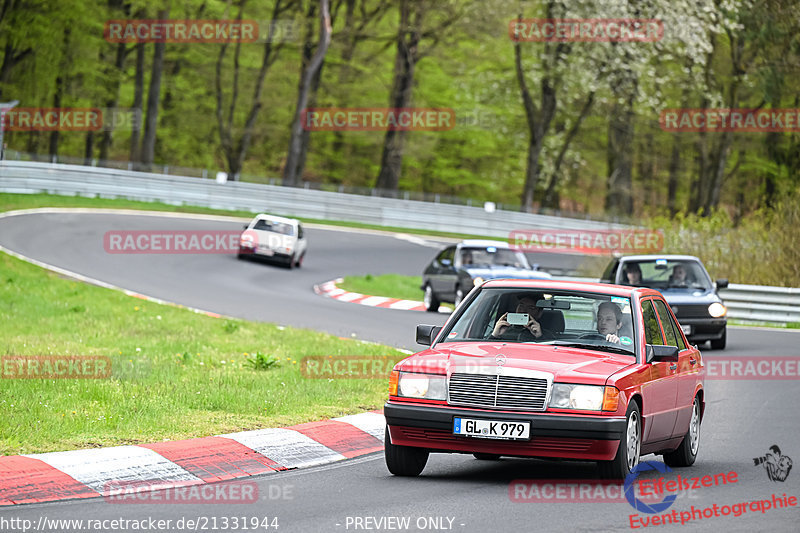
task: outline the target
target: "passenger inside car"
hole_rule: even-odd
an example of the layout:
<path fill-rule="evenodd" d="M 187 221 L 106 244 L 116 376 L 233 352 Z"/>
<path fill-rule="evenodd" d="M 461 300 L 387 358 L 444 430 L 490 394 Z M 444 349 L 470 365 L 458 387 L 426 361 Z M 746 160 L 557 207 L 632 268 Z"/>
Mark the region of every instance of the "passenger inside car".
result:
<path fill-rule="evenodd" d="M 688 277 L 686 269 L 684 265 L 679 263 L 674 266 L 671 275 L 668 280 L 669 286 L 680 287 L 685 287 L 689 285 L 690 281 Z"/>

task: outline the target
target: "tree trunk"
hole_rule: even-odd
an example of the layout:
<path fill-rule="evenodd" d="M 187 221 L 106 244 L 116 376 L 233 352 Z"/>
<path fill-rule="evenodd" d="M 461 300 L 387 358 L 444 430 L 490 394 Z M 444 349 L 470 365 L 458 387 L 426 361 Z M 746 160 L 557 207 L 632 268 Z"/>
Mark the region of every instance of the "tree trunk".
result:
<path fill-rule="evenodd" d="M 294 118 L 292 123 L 288 154 L 283 174 L 283 184 L 289 186 L 296 185 L 302 176 L 305 163 L 310 132 L 303 128 L 302 119 L 302 113 L 307 106 L 310 95 L 313 98 L 319 85 L 323 63 L 331 40 L 331 23 L 328 0 L 320 0 L 320 19 L 319 42 L 312 57 L 311 52 L 313 48 L 310 32 L 307 36 L 303 53 L 303 67 L 301 71 L 301 78 L 298 89 L 298 96 Z M 313 6 L 309 11 L 309 15 L 313 16 Z"/>
<path fill-rule="evenodd" d="M 92 163 L 94 146 L 95 133 L 94 131 L 88 131 L 86 137 L 85 143 L 84 158 L 84 165 L 89 167 Z"/>
<path fill-rule="evenodd" d="M 424 9 L 421 2 L 414 2 L 414 21 L 411 23 L 411 0 L 400 0 L 400 19 L 397 38 L 397 46 L 392 87 L 389 108 L 404 108 L 409 107 L 412 95 L 416 64 L 419 58 L 420 26 Z M 376 182 L 376 188 L 384 190 L 387 195 L 395 195 L 398 189 L 400 176 L 402 171 L 403 148 L 406 132 L 402 130 L 387 129 L 381 159 L 381 167 Z"/>
<path fill-rule="evenodd" d="M 579 130 L 580 126 L 587 116 L 594 102 L 595 93 L 593 90 L 588 96 L 583 106 L 579 115 L 566 135 L 563 143 L 555 162 L 552 175 L 550 177 L 542 205 L 554 209 L 560 209 L 560 199 L 556 188 L 560 174 L 560 169 L 569 146 Z"/>
<path fill-rule="evenodd" d="M 115 60 L 113 66 L 107 73 L 109 80 L 107 87 L 108 96 L 104 113 L 113 112 L 118 105 L 119 101 L 119 91 L 124 73 L 125 60 L 127 55 L 127 45 L 119 42 L 116 46 Z M 113 139 L 113 122 L 105 122 L 104 128 L 101 138 L 99 148 L 99 159 L 102 161 L 107 161 L 109 152 Z M 109 7 L 112 11 L 122 9 L 125 16 L 129 14 L 130 10 L 129 6 L 124 4 L 122 0 L 108 0 Z"/>
<path fill-rule="evenodd" d="M 129 160 L 135 164 L 135 168 L 138 168 L 138 164 L 141 160 L 140 147 L 139 140 L 140 140 L 143 109 L 144 76 L 145 62 L 145 52 L 144 43 L 135 44 L 136 54 L 136 62 L 134 82 L 134 100 L 132 105 L 134 117 L 131 134 L 130 153 Z"/>
<path fill-rule="evenodd" d="M 293 6 L 293 1 L 284 4 L 282 0 L 276 0 L 272 10 L 271 21 L 266 41 L 264 45 L 264 54 L 255 85 L 253 100 L 244 125 L 242 135 L 236 143 L 233 138 L 233 129 L 234 113 L 238 100 L 239 65 L 237 52 L 234 59 L 234 66 L 231 103 L 226 108 L 223 97 L 223 83 L 228 83 L 227 78 L 223 80 L 222 67 L 228 44 L 222 43 L 216 65 L 215 83 L 216 103 L 216 115 L 221 145 L 228 168 L 229 179 L 238 180 L 247 153 L 251 142 L 254 126 L 262 105 L 261 101 L 265 77 L 269 69 L 278 57 L 280 51 L 283 47 L 283 43 L 273 46 L 276 24 L 282 13 Z M 244 5 L 243 1 L 240 5 L 240 16 Z"/>
<path fill-rule="evenodd" d="M 154 52 L 150 83 L 148 93 L 148 100 L 144 134 L 142 141 L 142 155 L 141 159 L 144 170 L 149 171 L 153 163 L 158 119 L 161 84 L 165 46 L 165 42 L 156 42 L 154 45 Z M 157 19 L 162 20 L 168 18 L 168 10 L 160 10 Z"/>
<path fill-rule="evenodd" d="M 53 100 L 53 108 L 59 108 L 62 106 L 62 100 L 64 89 L 64 80 L 62 74 L 56 77 L 55 86 L 55 90 Z M 60 134 L 59 130 L 57 129 L 51 131 L 49 137 L 49 146 L 48 153 L 51 159 L 58 154 L 58 149 Z"/>
<path fill-rule="evenodd" d="M 633 214 L 632 182 L 632 151 L 634 136 L 634 129 L 633 94 L 630 94 L 624 104 L 615 103 L 612 108 L 611 116 L 609 120 L 608 141 L 608 189 L 605 204 L 606 211 L 612 214 Z"/>

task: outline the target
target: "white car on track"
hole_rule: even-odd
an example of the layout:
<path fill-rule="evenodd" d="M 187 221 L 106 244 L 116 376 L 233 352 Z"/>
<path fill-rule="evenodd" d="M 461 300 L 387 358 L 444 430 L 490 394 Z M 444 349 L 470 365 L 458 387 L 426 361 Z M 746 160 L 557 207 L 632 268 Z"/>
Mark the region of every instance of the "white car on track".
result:
<path fill-rule="evenodd" d="M 307 242 L 302 225 L 299 220 L 264 214 L 258 214 L 245 228 L 240 238 L 238 258 L 250 256 L 272 260 L 283 263 L 289 268 L 301 266 L 307 249 Z"/>

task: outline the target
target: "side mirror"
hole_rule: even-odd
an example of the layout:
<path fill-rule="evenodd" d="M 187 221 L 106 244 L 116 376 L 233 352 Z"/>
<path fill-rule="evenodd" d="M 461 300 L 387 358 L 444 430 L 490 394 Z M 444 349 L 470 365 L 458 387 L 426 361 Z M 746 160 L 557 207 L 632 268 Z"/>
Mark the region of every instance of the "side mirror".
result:
<path fill-rule="evenodd" d="M 439 262 L 442 266 L 449 267 L 453 265 L 452 260 L 448 259 L 443 259 Z"/>
<path fill-rule="evenodd" d="M 421 345 L 430 346 L 434 340 L 442 330 L 442 326 L 426 325 L 417 325 L 416 330 L 416 342 Z"/>
<path fill-rule="evenodd" d="M 244 230 L 247 230 L 249 226 L 249 224 L 245 224 L 243 227 Z"/>
<path fill-rule="evenodd" d="M 724 278 L 722 279 L 717 279 L 716 282 L 716 287 L 718 290 L 727 288 L 729 285 L 729 280 Z"/>
<path fill-rule="evenodd" d="M 677 346 L 654 345 L 648 344 L 646 346 L 646 363 L 657 362 L 677 362 L 679 359 L 679 350 Z"/>

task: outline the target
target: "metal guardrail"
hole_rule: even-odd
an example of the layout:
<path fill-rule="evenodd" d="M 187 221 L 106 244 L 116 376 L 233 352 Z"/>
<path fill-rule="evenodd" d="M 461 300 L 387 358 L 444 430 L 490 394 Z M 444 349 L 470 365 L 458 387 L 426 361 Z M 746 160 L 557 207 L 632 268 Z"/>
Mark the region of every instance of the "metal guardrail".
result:
<path fill-rule="evenodd" d="M 185 204 L 228 210 L 240 210 L 336 221 L 348 221 L 404 228 L 490 236 L 507 239 L 510 231 L 516 229 L 618 229 L 626 226 L 585 220 L 500 210 L 490 213 L 477 207 L 355 195 L 342 193 L 239 182 L 218 183 L 212 180 L 96 167 L 17 161 L 0 161 L 0 191 L 14 193 L 47 193 L 162 202 L 175 205 Z M 800 289 L 736 284 L 732 284 L 719 292 L 729 310 L 728 317 L 739 320 L 779 324 L 800 323 Z"/>
<path fill-rule="evenodd" d="M 800 324 L 800 288 L 791 288 L 736 284 L 730 284 L 728 288 L 719 290 L 719 294 L 728 309 L 728 317 L 746 321 L 784 324 L 791 323 Z"/>
<path fill-rule="evenodd" d="M 792 288 L 738 284 L 730 283 L 727 289 L 720 289 L 718 293 L 728 310 L 728 318 L 746 322 L 755 322 L 782 325 L 789 323 L 800 324 L 800 288 Z M 598 282 L 598 278 L 554 276 L 554 279 L 561 279 L 588 282 Z"/>
<path fill-rule="evenodd" d="M 513 229 L 620 229 L 624 225 L 545 215 L 499 210 L 490 213 L 481 208 L 462 205 L 441 204 L 411 200 L 364 196 L 334 192 L 240 182 L 217 183 L 213 180 L 95 167 L 20 161 L 0 161 L 0 191 L 26 193 L 45 192 L 63 195 L 83 195 L 201 206 L 229 210 L 242 210 L 325 220 L 349 221 L 386 226 L 488 236 L 505 239 Z"/>

